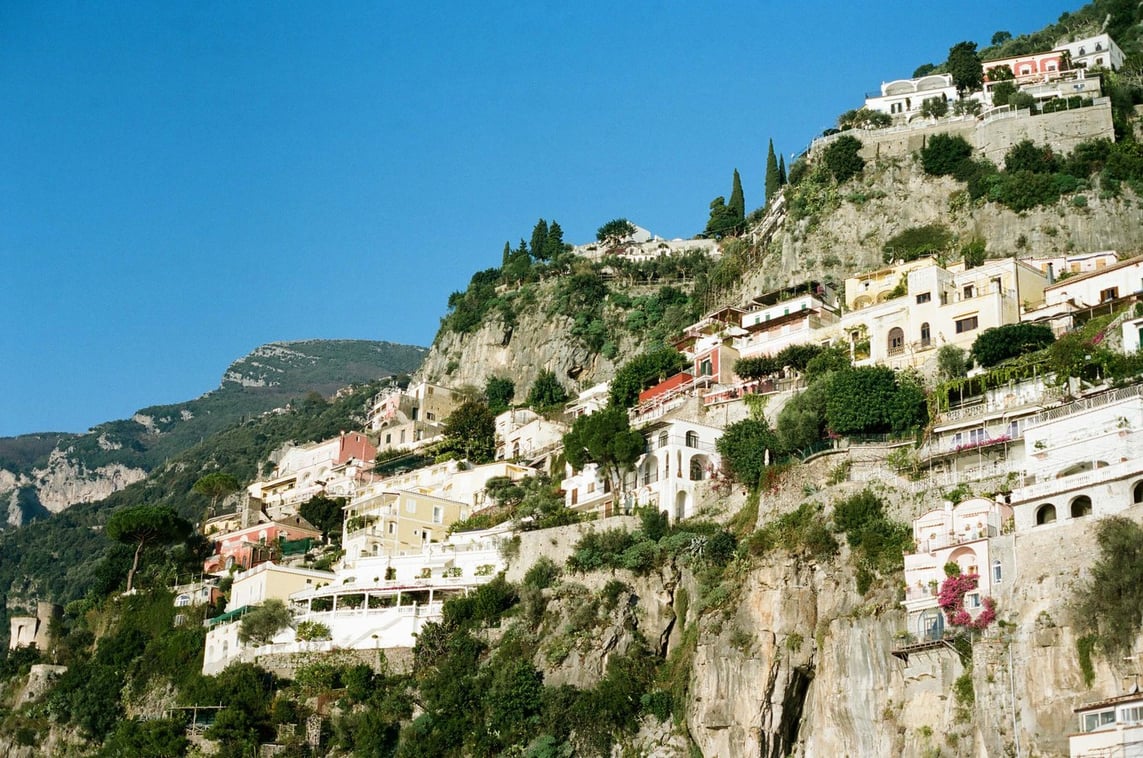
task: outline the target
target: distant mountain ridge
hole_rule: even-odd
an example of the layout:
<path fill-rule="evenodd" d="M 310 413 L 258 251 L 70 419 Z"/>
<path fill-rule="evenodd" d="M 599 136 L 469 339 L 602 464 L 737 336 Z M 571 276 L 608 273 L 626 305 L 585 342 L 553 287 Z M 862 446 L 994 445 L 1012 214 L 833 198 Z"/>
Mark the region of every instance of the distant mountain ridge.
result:
<path fill-rule="evenodd" d="M 7 505 L 7 521 L 15 525 L 47 512 L 60 512 L 74 503 L 101 499 L 144 476 L 158 465 L 238 422 L 284 406 L 313 392 L 327 397 L 342 388 L 417 370 L 425 358 L 427 348 L 380 341 L 356 340 L 309 340 L 270 343 L 233 362 L 225 371 L 219 387 L 195 399 L 180 403 L 142 408 L 130 418 L 105 422 L 82 434 L 42 433 L 0 438 L 0 509 Z"/>

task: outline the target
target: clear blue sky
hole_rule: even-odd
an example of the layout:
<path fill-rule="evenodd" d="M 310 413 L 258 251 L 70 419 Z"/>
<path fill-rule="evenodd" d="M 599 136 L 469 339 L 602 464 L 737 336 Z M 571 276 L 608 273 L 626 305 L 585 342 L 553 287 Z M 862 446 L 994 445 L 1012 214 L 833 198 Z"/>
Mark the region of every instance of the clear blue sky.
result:
<path fill-rule="evenodd" d="M 942 61 L 951 45 L 965 38 L 985 45 L 1000 28 L 1016 34 L 1039 29 L 1082 3 L 1000 3 L 975 0 L 920 6 L 910 2 L 557 3 L 27 2 L 0 3 L 0 434 L 82 430 L 149 405 L 188 400 L 215 387 L 228 363 L 265 342 L 314 338 L 362 338 L 430 345 L 451 290 L 463 289 L 474 270 L 498 264 L 504 241 L 528 237 L 538 218 L 559 220 L 570 243 L 588 242 L 602 223 L 623 216 L 664 237 L 689 237 L 702 230 L 711 198 L 729 194 L 733 168 L 741 171 L 748 209 L 761 205 L 767 139 L 789 157 L 886 79 L 906 77 L 921 63 Z"/>

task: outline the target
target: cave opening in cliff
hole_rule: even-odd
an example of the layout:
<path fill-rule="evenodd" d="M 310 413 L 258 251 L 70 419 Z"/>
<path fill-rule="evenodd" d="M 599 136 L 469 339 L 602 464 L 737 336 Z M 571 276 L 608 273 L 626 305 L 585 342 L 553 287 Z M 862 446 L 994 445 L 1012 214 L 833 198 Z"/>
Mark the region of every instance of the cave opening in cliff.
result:
<path fill-rule="evenodd" d="M 813 678 L 813 668 L 797 667 L 792 671 L 790 680 L 786 688 L 782 704 L 782 713 L 776 738 L 773 744 L 772 758 L 792 755 L 797 740 L 808 690 Z"/>

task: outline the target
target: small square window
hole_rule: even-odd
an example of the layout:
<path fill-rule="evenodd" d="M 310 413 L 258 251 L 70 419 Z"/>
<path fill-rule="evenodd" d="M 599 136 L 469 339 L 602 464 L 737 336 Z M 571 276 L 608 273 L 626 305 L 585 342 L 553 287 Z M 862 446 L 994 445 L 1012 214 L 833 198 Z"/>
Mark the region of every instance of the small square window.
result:
<path fill-rule="evenodd" d="M 919 304 L 927 303 L 931 301 L 931 292 L 924 292 L 916 295 L 916 303 Z"/>

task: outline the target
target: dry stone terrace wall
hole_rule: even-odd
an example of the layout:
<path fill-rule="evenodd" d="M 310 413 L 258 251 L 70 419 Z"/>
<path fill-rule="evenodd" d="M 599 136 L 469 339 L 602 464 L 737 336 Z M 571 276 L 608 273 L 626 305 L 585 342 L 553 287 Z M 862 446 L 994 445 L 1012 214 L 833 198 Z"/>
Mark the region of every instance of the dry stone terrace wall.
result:
<path fill-rule="evenodd" d="M 1002 163 L 1005 153 L 1016 143 L 1028 139 L 1037 144 L 1049 143 L 1057 153 L 1069 153 L 1078 143 L 1101 138 L 1114 139 L 1110 100 L 1102 98 L 1089 107 L 1033 116 L 1024 111 L 1012 115 L 1000 114 L 981 121 L 974 117 L 963 117 L 876 130 L 856 129 L 843 132 L 862 141 L 861 156 L 868 161 L 884 158 L 904 157 L 920 151 L 930 136 L 943 133 L 962 136 L 972 145 L 978 154 L 998 164 Z M 838 136 L 834 135 L 816 140 L 811 147 L 811 155 L 815 155 Z"/>

